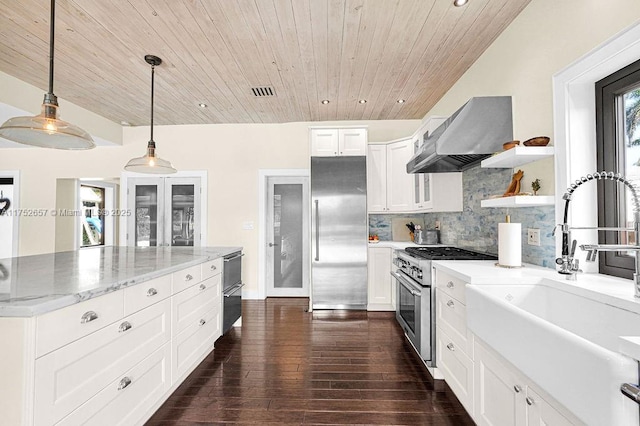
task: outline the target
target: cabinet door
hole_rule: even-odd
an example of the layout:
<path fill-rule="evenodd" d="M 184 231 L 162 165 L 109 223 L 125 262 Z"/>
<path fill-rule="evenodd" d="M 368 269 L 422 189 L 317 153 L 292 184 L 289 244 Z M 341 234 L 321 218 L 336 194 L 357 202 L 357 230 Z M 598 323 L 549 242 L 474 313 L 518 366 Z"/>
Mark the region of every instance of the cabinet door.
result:
<path fill-rule="evenodd" d="M 339 151 L 338 142 L 338 129 L 311 129 L 311 156 L 337 156 Z"/>
<path fill-rule="evenodd" d="M 526 387 L 519 376 L 497 357 L 476 340 L 474 344 L 474 419 L 478 425 L 495 426 L 517 426 L 526 424 L 526 414 L 525 403 Z"/>
<path fill-rule="evenodd" d="M 164 182 L 162 178 L 131 178 L 128 182 L 127 194 L 129 208 L 132 208 L 132 215 L 127 221 L 127 245 L 137 247 L 160 246 L 164 245 L 163 228 L 162 224 L 164 219 Z"/>
<path fill-rule="evenodd" d="M 526 408 L 527 412 L 527 426 L 543 426 L 547 425 L 560 426 L 569 426 L 574 424 L 570 421 L 548 402 L 531 388 L 527 388 Z"/>
<path fill-rule="evenodd" d="M 165 178 L 165 206 L 164 237 L 166 245 L 175 246 L 200 246 L 201 238 L 201 183 L 200 178 Z"/>
<path fill-rule="evenodd" d="M 406 169 L 406 165 L 412 155 L 413 149 L 413 142 L 408 138 L 407 140 L 394 143 L 387 145 L 387 209 L 390 211 L 411 211 L 413 208 L 413 196 L 412 192 L 413 184 L 413 179 L 412 175 L 407 173 Z"/>
<path fill-rule="evenodd" d="M 358 156 L 362 156 L 366 155 L 367 141 L 367 129 L 359 128 L 355 128 L 353 129 L 339 129 L 339 155 L 350 156 L 348 155 Z"/>
<path fill-rule="evenodd" d="M 391 275 L 391 248 L 373 248 L 369 248 L 368 265 L 368 310 L 387 310 L 391 311 L 395 309 L 393 302 L 393 281 Z"/>
<path fill-rule="evenodd" d="M 386 205 L 387 199 L 387 145 L 368 145 L 367 168 L 367 201 L 368 209 L 369 213 L 384 212 L 388 209 Z"/>

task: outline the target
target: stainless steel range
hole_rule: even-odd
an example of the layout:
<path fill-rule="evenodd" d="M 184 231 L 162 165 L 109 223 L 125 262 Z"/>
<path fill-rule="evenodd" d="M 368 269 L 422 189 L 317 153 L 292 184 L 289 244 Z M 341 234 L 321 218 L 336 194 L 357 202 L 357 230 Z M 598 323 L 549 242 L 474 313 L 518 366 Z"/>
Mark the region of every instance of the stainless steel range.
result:
<path fill-rule="evenodd" d="M 431 260 L 497 260 L 496 256 L 489 254 L 448 246 L 421 246 L 419 247 L 409 247 L 404 250 L 396 250 L 393 262 L 398 268 L 393 274 L 397 282 L 396 317 L 405 334 L 427 366 L 436 368 L 435 351 L 435 290 L 432 286 L 432 279 Z"/>

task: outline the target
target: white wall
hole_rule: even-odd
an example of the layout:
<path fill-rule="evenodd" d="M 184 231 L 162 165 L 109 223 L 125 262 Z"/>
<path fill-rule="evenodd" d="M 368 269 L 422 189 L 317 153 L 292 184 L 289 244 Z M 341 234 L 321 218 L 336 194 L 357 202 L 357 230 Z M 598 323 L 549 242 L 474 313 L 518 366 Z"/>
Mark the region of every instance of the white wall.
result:
<path fill-rule="evenodd" d="M 509 95 L 513 96 L 514 128 L 514 138 L 523 141 L 532 137 L 544 135 L 553 137 L 552 76 L 559 71 L 623 29 L 640 20 L 640 0 L 533 0 L 432 109 L 427 115 L 450 115 L 472 96 Z M 531 191 L 530 184 L 535 178 L 540 178 L 543 186 L 540 194 L 554 194 L 554 177 L 553 160 L 549 159 L 521 167 L 526 172 L 523 181 L 523 191 Z"/>
<path fill-rule="evenodd" d="M 257 291 L 258 227 L 258 169 L 305 169 L 309 167 L 308 125 L 330 125 L 330 123 L 308 123 L 187 125 L 181 126 L 157 126 L 154 130 L 158 156 L 171 161 L 178 170 L 208 170 L 208 244 L 243 246 L 246 254 L 244 278 L 248 291 Z M 63 151 L 32 148 L 0 149 L 0 169 L 21 169 L 21 208 L 53 209 L 56 204 L 56 178 L 83 178 L 118 177 L 129 159 L 144 154 L 149 136 L 149 127 L 131 127 L 123 130 L 123 147 L 100 147 L 87 151 Z M 28 255 L 55 251 L 55 221 L 50 215 L 45 217 L 22 217 L 20 224 L 20 255 Z M 361 124 L 369 126 L 369 138 L 373 141 L 384 141 L 410 135 L 419 127 L 420 120 L 393 120 L 395 121 L 338 122 L 333 125 L 346 125 Z M 254 230 L 242 230 L 242 222 L 251 221 L 255 224 Z"/>

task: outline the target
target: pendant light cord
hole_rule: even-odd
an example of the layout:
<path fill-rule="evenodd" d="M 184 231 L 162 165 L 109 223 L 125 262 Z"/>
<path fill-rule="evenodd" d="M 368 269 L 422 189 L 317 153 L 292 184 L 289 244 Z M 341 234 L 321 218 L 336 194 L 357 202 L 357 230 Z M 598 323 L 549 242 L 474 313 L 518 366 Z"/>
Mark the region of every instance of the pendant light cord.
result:
<path fill-rule="evenodd" d="M 50 41 L 49 64 L 49 88 L 48 93 L 53 94 L 54 67 L 54 52 L 55 14 L 55 0 L 51 0 L 50 21 Z"/>
<path fill-rule="evenodd" d="M 150 142 L 154 142 L 153 136 L 154 120 L 154 81 L 155 65 L 152 65 L 151 86 L 151 110 L 150 131 Z"/>

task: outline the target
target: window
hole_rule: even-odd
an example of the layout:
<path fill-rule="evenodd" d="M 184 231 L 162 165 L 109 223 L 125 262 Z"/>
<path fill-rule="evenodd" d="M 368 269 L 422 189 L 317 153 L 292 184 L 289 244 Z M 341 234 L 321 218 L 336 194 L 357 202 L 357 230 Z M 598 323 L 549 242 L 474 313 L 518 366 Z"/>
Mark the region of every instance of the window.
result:
<path fill-rule="evenodd" d="M 596 108 L 597 162 L 599 170 L 618 172 L 633 182 L 640 180 L 640 60 L 630 65 L 604 78 L 596 83 Z M 621 184 L 614 184 L 610 181 L 599 181 L 598 186 L 598 222 L 600 227 L 633 227 L 633 207 L 630 194 Z M 599 256 L 599 273 L 631 279 L 634 271 L 634 258 L 632 252 L 601 252 Z M 636 244 L 634 232 L 599 231 L 599 244 Z"/>
<path fill-rule="evenodd" d="M 82 238 L 81 247 L 97 246 L 105 244 L 105 222 L 104 218 L 105 204 L 105 189 L 103 188 L 86 185 L 81 185 L 80 189 L 81 207 L 80 218 L 81 234 Z"/>

